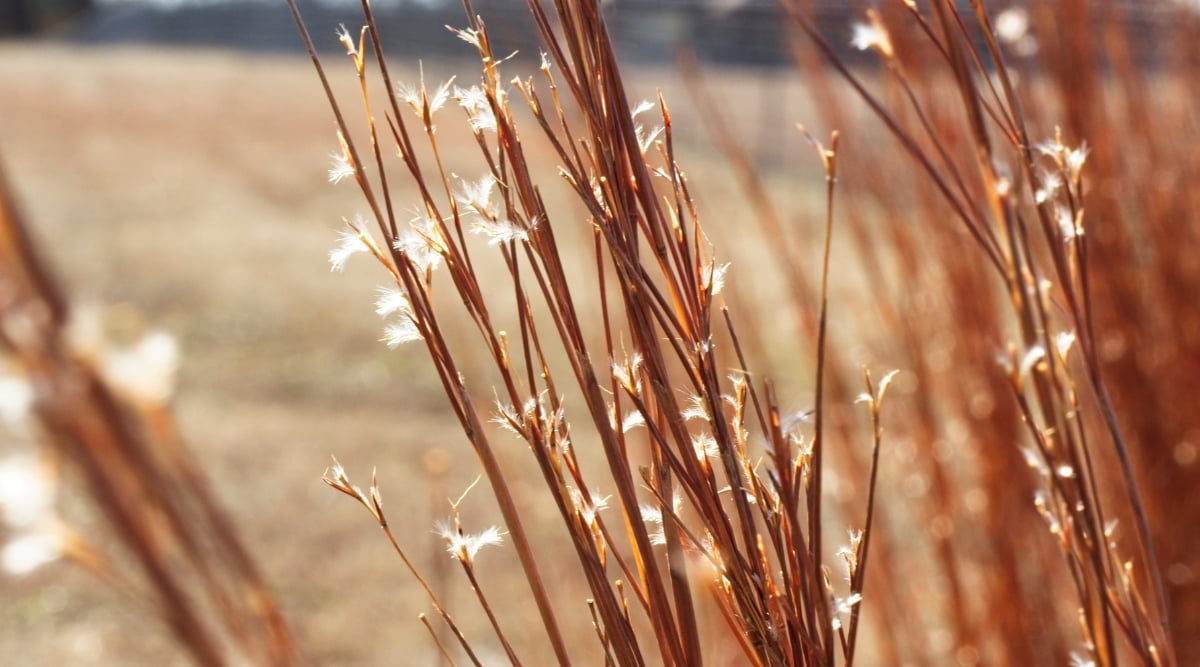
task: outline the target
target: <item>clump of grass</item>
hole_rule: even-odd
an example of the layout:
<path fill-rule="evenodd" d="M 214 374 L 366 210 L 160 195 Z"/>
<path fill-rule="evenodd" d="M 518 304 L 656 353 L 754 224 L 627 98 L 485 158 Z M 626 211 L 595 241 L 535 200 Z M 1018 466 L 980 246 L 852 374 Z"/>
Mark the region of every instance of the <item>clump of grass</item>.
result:
<path fill-rule="evenodd" d="M 824 316 L 813 354 L 817 395 L 812 431 L 777 401 L 772 384 L 747 368 L 734 321 L 719 300 L 726 270 L 704 234 L 676 156 L 666 101 L 640 108 L 628 100 L 598 5 L 565 3 L 558 7 L 559 33 L 539 5 L 530 4 L 545 49 L 537 78 L 507 79 L 502 58 L 493 53 L 485 25 L 468 7 L 469 26 L 455 33 L 477 49 L 483 70 L 475 87 L 403 87 L 391 80 L 369 4 L 360 34 L 340 33 L 361 85 L 367 140 L 355 141 L 338 100 L 330 93 L 342 148 L 331 177 L 354 176 L 372 213 L 350 225 L 330 259 L 336 269 L 353 252 L 370 253 L 388 276 L 377 310 L 390 320 L 385 338 L 390 344 L 422 341 L 491 487 L 555 658 L 565 665 L 573 651 L 542 574 L 543 565 L 506 471 L 493 422 L 525 442 L 542 476 L 544 500 L 556 507 L 561 531 L 584 579 L 598 647 L 610 664 L 698 664 L 713 638 L 702 637 L 702 614 L 717 614 L 725 636 L 752 664 L 802 664 L 853 659 L 871 535 L 870 507 L 843 556 L 849 585 L 834 585 L 823 534 L 823 402 Z M 457 179 L 444 169 L 438 132 L 451 98 L 462 108 L 477 143 L 483 179 Z M 417 219 L 408 225 L 396 214 L 383 145 L 398 155 L 419 196 Z M 447 530 L 499 643 L 514 664 L 521 661 L 472 573 L 475 539 Z M 473 345 L 487 351 L 492 400 L 480 396 L 478 368 L 464 368 L 450 331 L 456 321 L 470 322 Z M 516 105 L 525 106 L 539 140 L 549 143 L 561 167 L 548 181 L 530 168 Z M 813 141 L 828 178 L 827 224 L 822 276 L 828 276 L 837 158 L 835 137 L 827 148 Z M 325 481 L 358 499 L 388 531 L 377 485 L 364 494 L 336 467 Z M 545 207 L 542 190 L 568 187 L 584 212 L 577 222 Z M 882 399 L 892 375 L 876 383 L 866 374 L 867 394 L 878 453 Z M 582 225 L 590 238 L 590 258 L 559 243 L 566 225 Z M 500 255 L 504 277 L 478 270 L 480 252 Z M 574 280 L 566 267 L 583 259 L 592 264 L 590 281 Z M 367 68 L 376 67 L 383 82 L 382 102 L 370 95 Z M 637 118 L 653 107 L 663 127 L 647 132 Z M 585 290 L 599 306 L 595 313 L 577 307 Z M 464 654 L 477 663 L 476 653 L 456 630 Z M 581 442 L 598 448 L 600 457 L 580 455 Z M 454 290 L 450 303 L 435 298 L 438 289 Z M 327 77 L 305 32 L 322 80 Z"/>
<path fill-rule="evenodd" d="M 952 320 L 958 341 L 979 340 L 1006 346 L 1001 364 L 1025 434 L 1024 458 L 1036 472 L 1035 504 L 1063 557 L 1075 596 L 1085 655 L 1096 664 L 1116 664 L 1123 652 L 1142 664 L 1174 664 L 1168 597 L 1134 458 L 1155 456 L 1156 443 L 1143 441 L 1139 453 L 1130 443 L 1110 395 L 1101 341 L 1135 326 L 1110 320 L 1102 326 L 1096 316 L 1110 299 L 1095 286 L 1113 279 L 1115 267 L 1096 268 L 1094 252 L 1113 252 L 1110 227 L 1135 225 L 1105 204 L 1107 188 L 1085 188 L 1085 163 L 1114 151 L 1124 136 L 1115 126 L 1106 133 L 1076 125 L 1077 145 L 1068 146 L 1062 129 L 1052 128 L 1055 105 L 1033 92 L 1022 96 L 1015 72 L 1032 88 L 1045 79 L 1026 61 L 1023 70 L 1011 70 L 990 15 L 979 6 L 962 16 L 948 3 L 934 3 L 928 17 L 907 3 L 888 20 L 873 12 L 859 32 L 862 47 L 876 52 L 885 67 L 890 104 L 847 67 L 801 13 L 791 15 L 913 162 L 917 178 L 874 181 L 863 193 L 876 200 L 913 201 L 928 219 L 954 219 L 978 248 L 1005 295 L 983 313 L 969 304 L 989 293 L 980 267 L 957 256 L 961 251 L 943 239 L 954 231 L 941 227 L 914 233 L 892 224 L 895 253 L 916 272 L 930 248 L 949 282 L 932 289 L 946 294 L 968 316 Z M 1062 2 L 1062 11 L 1078 20 L 1061 28 L 1068 46 L 1054 55 L 1074 61 L 1081 69 L 1072 74 L 1095 85 L 1085 96 L 1075 81 L 1058 80 L 1066 109 L 1100 106 L 1104 97 L 1096 80 L 1103 68 L 1081 38 L 1103 19 L 1081 13 L 1078 5 Z M 1034 597 L 1017 562 L 998 561 L 1006 583 L 998 584 L 995 607 Z M 986 459 L 1007 457 L 992 447 L 1011 447 L 1013 417 L 1000 410 L 988 421 L 1000 438 L 979 437 Z M 920 346 L 935 330 L 900 326 L 923 379 L 936 376 Z M 984 482 L 993 499 L 1011 497 L 1011 473 L 992 462 Z M 957 92 L 958 117 L 948 117 L 935 101 L 942 90 Z M 966 344 L 960 363 L 968 368 L 993 351 Z M 986 616 L 958 631 L 982 642 L 987 637 Z M 1114 41 L 1129 27 L 1111 14 L 1102 25 Z M 1159 413 L 1158 406 L 1143 404 L 1126 408 L 1131 420 Z M 1118 517 L 1133 526 L 1124 546 L 1113 540 Z M 925 433 L 943 431 L 932 411 L 924 411 Z M 1162 264 L 1145 270 L 1173 272 L 1177 259 L 1168 251 Z M 1114 182 L 1114 163 L 1103 164 L 1098 181 Z M 1051 136 L 1048 140 L 1033 138 L 1031 126 Z M 983 526 L 999 534 L 1007 521 Z M 1115 66 L 1129 72 L 1132 62 L 1117 60 Z M 893 43 L 915 45 L 900 54 Z M 1041 34 L 1040 43 L 1052 44 L 1051 35 Z M 1010 42 L 1033 37 L 1008 34 Z M 1061 656 L 1065 649 L 1043 648 Z M 1141 177 L 1124 171 L 1131 182 Z"/>
<path fill-rule="evenodd" d="M 864 371 L 870 438 L 839 466 L 865 480 L 863 505 L 842 555 L 846 584 L 833 584 L 827 535 L 844 514 L 826 503 L 831 451 L 854 452 L 855 430 L 842 415 L 851 397 L 843 350 L 829 342 L 829 280 L 840 180 L 848 165 L 835 132 L 826 147 L 806 133 L 826 177 L 822 244 L 807 255 L 790 240 L 750 164 L 717 125 L 717 135 L 740 172 L 780 273 L 812 286 L 793 290 L 812 345 L 795 353 L 811 356 L 812 413 L 785 409 L 771 381 L 752 367 L 743 332 L 760 328 L 720 301 L 726 266 L 709 241 L 676 154 L 670 110 L 662 98 L 645 110 L 629 100 L 598 3 L 555 3 L 555 17 L 531 1 L 544 55 L 537 75 L 511 79 L 468 2 L 468 27 L 454 32 L 477 50 L 482 67 L 477 86 L 404 87 L 392 80 L 368 2 L 362 32 L 340 34 L 361 85 L 366 136 L 356 141 L 295 6 L 291 5 L 334 110 L 342 150 L 330 178 L 354 178 L 371 213 L 351 225 L 331 260 L 337 268 L 354 252 L 369 252 L 386 271 L 378 311 L 390 320 L 384 339 L 392 345 L 421 341 L 491 488 L 554 656 L 563 665 L 581 650 L 545 582 L 546 552 L 536 547 L 491 421 L 524 441 L 543 482 L 538 494 L 557 510 L 557 527 L 585 585 L 596 645 L 607 664 L 697 664 L 724 642 L 751 664 L 851 664 L 858 656 L 863 604 L 878 600 L 880 629 L 865 648 L 894 663 L 905 659 L 1028 662 L 1175 664 L 1167 596 L 1131 448 L 1108 388 L 1093 272 L 1086 164 L 1103 150 L 1029 115 L 987 12 L 978 4 L 969 15 L 940 0 L 924 14 L 911 2 L 869 14 L 852 41 L 881 58 L 884 95 L 850 66 L 799 8 L 788 5 L 790 21 L 832 68 L 798 54 L 835 127 L 858 131 L 868 122 L 845 112 L 848 90 L 880 124 L 872 140 L 890 137 L 901 157 L 849 162 L 864 198 L 896 204 L 894 222 L 852 210 L 844 216 L 879 302 L 883 348 L 908 362 L 922 384 L 897 428 L 918 444 L 933 492 L 907 519 L 899 509 L 876 521 L 882 442 L 882 402 L 893 373 L 876 382 Z M 903 611 L 914 595 L 899 575 L 904 527 L 929 525 L 933 559 L 912 575 L 943 591 L 933 623 L 950 638 L 931 647 L 924 618 Z M 455 524 L 444 532 L 506 657 L 516 665 L 521 655 L 474 570 L 476 551 L 501 533 L 465 534 L 455 508 Z M 460 105 L 479 152 L 482 180 L 460 179 L 445 168 L 437 126 L 451 100 Z M 978 461 L 952 464 L 932 445 L 953 422 L 972 426 Z M 409 564 L 384 515 L 378 485 L 361 492 L 338 465 L 325 480 L 365 505 Z M 395 151 L 417 196 L 415 220 L 403 222 L 385 155 Z M 1026 561 L 1006 537 L 1039 515 L 1047 527 Z M 932 294 L 953 305 L 925 323 L 901 314 L 915 296 Z M 479 654 L 430 588 L 424 587 L 466 658 L 479 665 Z M 538 171 L 527 157 L 531 139 L 547 145 L 559 164 L 556 175 Z M 576 226 L 587 240 L 588 278 L 568 270 L 581 255 L 563 241 Z M 557 186 L 573 193 L 579 213 L 549 210 L 542 193 Z M 926 347 L 940 326 L 958 343 L 947 365 Z M 976 489 L 977 521 L 955 516 L 970 486 Z M 1117 515 L 1135 526 L 1125 545 L 1113 539 Z M 663 127 L 648 133 L 637 119 L 656 108 Z M 486 364 L 467 364 L 463 346 L 486 351 Z M 897 276 L 913 278 L 900 289 L 900 308 L 889 302 Z M 1063 81 L 1067 108 L 1088 103 Z M 371 92 L 369 69 L 380 75 L 383 101 Z M 1078 631 L 1067 631 L 1062 617 L 1078 614 Z M 1057 549 L 1065 568 L 1043 557 Z M 914 230 L 909 211 L 927 222 Z M 867 588 L 868 556 L 876 575 Z"/>

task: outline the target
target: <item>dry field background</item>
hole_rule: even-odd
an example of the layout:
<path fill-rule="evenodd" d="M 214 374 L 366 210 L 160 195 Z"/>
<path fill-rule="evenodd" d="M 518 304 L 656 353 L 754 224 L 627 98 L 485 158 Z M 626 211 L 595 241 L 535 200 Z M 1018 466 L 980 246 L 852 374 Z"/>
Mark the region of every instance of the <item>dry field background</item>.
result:
<path fill-rule="evenodd" d="M 358 513 L 318 481 L 331 452 L 362 466 L 374 466 L 397 492 L 401 530 L 432 546 L 434 539 L 420 453 L 455 440 L 417 359 L 409 352 L 390 353 L 381 343 L 369 285 L 361 275 L 330 275 L 326 258 L 342 218 L 358 206 L 353 192 L 336 190 L 325 181 L 329 152 L 336 146 L 326 110 L 307 61 L 166 50 L 77 49 L 28 44 L 6 44 L 0 57 L 0 143 L 9 172 L 43 249 L 77 301 L 94 304 L 131 327 L 161 328 L 180 338 L 183 356 L 177 403 L 183 430 L 318 661 L 330 664 L 375 664 L 404 647 L 420 603 L 388 550 Z M 0 655 L 25 655 L 27 664 L 164 664 L 183 661 L 157 622 L 81 572 L 61 564 L 19 581 L 4 579 Z"/>

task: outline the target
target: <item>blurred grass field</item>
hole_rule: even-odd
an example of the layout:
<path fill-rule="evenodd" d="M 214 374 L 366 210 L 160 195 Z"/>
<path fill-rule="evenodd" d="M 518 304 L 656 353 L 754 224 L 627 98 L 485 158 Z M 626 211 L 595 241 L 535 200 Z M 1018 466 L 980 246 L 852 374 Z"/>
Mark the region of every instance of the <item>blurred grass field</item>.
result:
<path fill-rule="evenodd" d="M 332 188 L 324 179 L 328 153 L 336 144 L 308 63 L 300 59 L 246 58 L 231 54 L 143 49 L 93 49 L 11 43 L 0 46 L 0 148 L 43 253 L 60 273 L 74 300 L 103 310 L 119 327 L 163 329 L 178 337 L 183 352 L 177 403 L 183 430 L 245 538 L 322 664 L 372 664 L 405 646 L 420 604 L 386 549 L 355 512 L 318 481 L 331 453 L 379 466 L 380 477 L 414 493 L 396 500 L 415 507 L 401 515 L 415 537 L 433 544 L 420 452 L 453 439 L 418 358 L 376 344 L 380 331 L 360 278 L 330 274 L 325 258 L 342 218 L 356 206 L 353 192 Z M 21 656 L 23 664 L 180 664 L 183 660 L 164 630 L 126 599 L 65 564 L 20 580 L 1 580 L 0 655 Z"/>

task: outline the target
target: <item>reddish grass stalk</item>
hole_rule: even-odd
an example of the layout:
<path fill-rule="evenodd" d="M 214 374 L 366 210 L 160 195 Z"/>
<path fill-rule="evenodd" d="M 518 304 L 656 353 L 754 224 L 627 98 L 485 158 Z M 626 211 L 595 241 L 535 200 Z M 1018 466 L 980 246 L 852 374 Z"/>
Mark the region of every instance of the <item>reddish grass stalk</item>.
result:
<path fill-rule="evenodd" d="M 379 63 L 393 104 L 386 121 L 431 222 L 420 234 L 441 263 L 491 359 L 501 395 L 499 422 L 528 442 L 590 588 L 603 650 L 616 664 L 642 664 L 645 658 L 620 587 L 609 584 L 605 563 L 610 552 L 633 585 L 662 663 L 697 664 L 703 652 L 694 597 L 696 557 L 718 572 L 722 614 L 749 657 L 764 664 L 833 664 L 835 649 L 829 586 L 822 566 L 820 453 L 826 440 L 818 433 L 813 453 L 793 458 L 789 453 L 795 433 L 782 431 L 773 395 L 764 407 L 741 356 L 731 395 L 724 391 L 710 317 L 720 278 L 675 156 L 670 113 L 661 98 L 662 140 L 645 144 L 634 123 L 598 3 L 556 4 L 558 32 L 538 2 L 529 4 L 548 56 L 543 69 L 552 94 L 551 107 L 544 106 L 530 80 L 514 83 L 561 163 L 561 175 L 590 216 L 595 242 L 605 362 L 609 377 L 599 374 L 588 340 L 589 322 L 577 307 L 555 230 L 517 130 L 485 27 L 467 3 L 469 29 L 458 32 L 479 50 L 483 84 L 469 115 L 485 106 L 495 143 L 475 124 L 474 134 L 493 183 L 499 184 L 501 206 L 453 193 L 431 124 L 437 105 L 423 88 L 408 100 L 424 128 L 441 194 L 428 187 L 398 105 L 398 92 Z M 432 274 L 407 249 L 391 212 L 371 203 L 385 246 L 359 228 L 353 234 L 391 273 L 404 296 L 405 316 L 423 339 L 451 403 L 491 483 L 560 662 L 566 661 L 531 548 L 499 464 L 432 298 Z M 569 484 L 584 489 L 584 478 L 568 442 L 564 395 L 542 329 L 554 332 L 607 464 L 607 477 L 616 489 L 628 542 L 620 545 L 592 508 L 586 520 Z M 465 233 L 467 223 L 504 237 L 495 242 L 512 285 L 520 333 L 515 339 L 497 330 Z M 749 417 L 775 442 L 779 474 L 765 480 L 749 461 Z M 647 430 L 650 449 L 645 463 L 635 465 L 622 421 L 627 403 Z M 345 157 L 369 202 L 378 201 L 339 111 L 336 115 Z M 700 449 L 675 387 L 679 381 L 696 399 L 692 412 L 703 419 L 714 452 Z M 656 552 L 639 503 L 639 482 L 656 501 L 665 553 Z M 823 421 L 825 339 L 818 342 L 818 432 Z M 343 37 L 361 83 L 364 71 L 363 38 L 357 44 Z M 582 118 L 578 128 L 568 118 L 557 84 L 562 80 Z M 635 353 L 622 363 L 616 339 L 628 335 Z M 373 16 L 365 7 L 366 29 L 381 60 Z M 371 145 L 379 141 L 362 85 Z M 293 4 L 293 12 L 319 71 L 315 50 Z M 700 523 L 675 508 L 677 493 Z M 776 560 L 785 565 L 782 586 L 774 584 Z M 657 146 L 663 167 L 650 167 L 651 148 Z M 737 341 L 733 321 L 725 317 L 727 336 Z M 795 523 L 804 504 L 807 532 Z M 826 289 L 830 258 L 828 241 L 824 255 Z M 543 322 L 534 312 L 534 303 L 548 314 Z M 655 180 L 666 180 L 660 200 Z"/>
<path fill-rule="evenodd" d="M 198 664 L 221 665 L 244 659 L 267 665 L 303 664 L 303 657 L 268 586 L 185 449 L 166 403 L 124 393 L 100 372 L 104 360 L 72 348 L 66 330 L 70 315 L 63 292 L 33 247 L 4 177 L 0 172 L 0 283 L 8 297 L 0 308 L 0 346 L 37 390 L 31 417 L 45 444 L 80 477 L 106 520 L 137 563 L 154 599 L 150 606 L 159 613 L 179 643 Z M 86 556 L 85 566 L 100 567 L 104 580 L 126 583 L 136 578 L 103 571 L 110 561 L 90 554 L 93 548 L 81 544 L 76 551 Z"/>

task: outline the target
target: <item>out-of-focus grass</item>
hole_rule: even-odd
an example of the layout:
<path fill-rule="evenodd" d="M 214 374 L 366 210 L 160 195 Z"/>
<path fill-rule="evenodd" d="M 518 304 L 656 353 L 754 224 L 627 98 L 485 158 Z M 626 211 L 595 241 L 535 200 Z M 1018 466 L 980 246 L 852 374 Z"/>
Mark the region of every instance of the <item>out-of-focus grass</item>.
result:
<path fill-rule="evenodd" d="M 372 620 L 405 629 L 421 604 L 407 593 L 410 583 L 394 569 L 383 544 L 359 534 L 357 515 L 325 491 L 318 478 L 330 452 L 398 452 L 378 459 L 381 475 L 413 490 L 412 511 L 399 519 L 419 541 L 430 535 L 420 452 L 445 442 L 437 404 L 427 398 L 421 365 L 402 352 L 390 354 L 380 343 L 369 291 L 328 272 L 325 255 L 341 216 L 352 214 L 352 198 L 327 186 L 323 169 L 334 141 L 305 63 L 293 60 L 249 59 L 220 54 L 138 50 L 96 50 L 9 44 L 0 57 L 0 85 L 6 96 L 0 112 L 0 147 L 43 252 L 62 275 L 74 300 L 95 303 L 118 327 L 160 327 L 179 337 L 184 354 L 178 402 L 183 430 L 309 646 L 321 663 L 373 663 L 407 642 L 402 635 L 388 641 L 368 640 Z M 129 602 L 68 566 L 38 572 L 26 581 L 0 580 L 6 602 L 0 614 L 0 655 L 22 656 L 26 664 L 170 664 L 179 650 Z"/>

